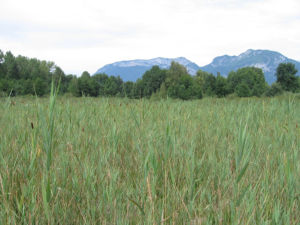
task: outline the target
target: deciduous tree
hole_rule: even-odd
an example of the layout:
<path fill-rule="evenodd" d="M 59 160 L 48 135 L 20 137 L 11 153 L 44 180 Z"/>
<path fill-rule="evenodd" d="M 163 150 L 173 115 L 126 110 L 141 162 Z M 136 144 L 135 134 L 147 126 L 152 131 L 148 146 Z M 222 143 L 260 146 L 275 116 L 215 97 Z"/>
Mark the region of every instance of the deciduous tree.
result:
<path fill-rule="evenodd" d="M 299 88 L 299 84 L 296 75 L 298 71 L 297 70 L 295 67 L 295 64 L 289 63 L 281 63 L 277 68 L 276 72 L 277 82 L 280 83 L 280 84 L 285 91 L 289 91 L 296 92 Z"/>

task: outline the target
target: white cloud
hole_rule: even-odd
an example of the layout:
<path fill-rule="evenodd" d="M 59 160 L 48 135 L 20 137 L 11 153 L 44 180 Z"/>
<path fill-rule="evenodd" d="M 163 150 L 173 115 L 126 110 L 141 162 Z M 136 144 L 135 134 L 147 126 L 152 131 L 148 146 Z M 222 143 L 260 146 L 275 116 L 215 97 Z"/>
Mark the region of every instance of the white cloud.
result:
<path fill-rule="evenodd" d="M 299 0 L 184 0 L 126 0 L 97 1 L 93 0 L 59 0 L 46 1 L 31 0 L 25 1 L 5 0 L 1 3 L 0 14 L 0 50 L 10 50 L 14 53 L 54 61 L 68 73 L 80 73 L 85 70 L 92 73 L 105 64 L 120 60 L 143 58 L 184 56 L 201 65 L 207 64 L 216 56 L 223 54 L 238 54 L 250 48 L 269 49 L 279 51 L 291 58 L 300 59 L 300 29 L 300 18 L 299 14 L 300 4 Z"/>

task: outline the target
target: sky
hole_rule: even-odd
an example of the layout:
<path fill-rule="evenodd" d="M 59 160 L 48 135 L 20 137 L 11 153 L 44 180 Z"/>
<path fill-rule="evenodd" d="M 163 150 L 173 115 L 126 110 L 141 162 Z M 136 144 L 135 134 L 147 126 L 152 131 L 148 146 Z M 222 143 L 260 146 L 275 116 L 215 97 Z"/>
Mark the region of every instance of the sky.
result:
<path fill-rule="evenodd" d="M 118 61 L 136 59 L 148 59 L 158 57 L 174 58 L 183 56 L 201 66 L 208 64 L 217 56 L 224 55 L 237 55 L 249 49 L 265 49 L 277 51 L 290 58 L 300 61 L 300 0 L 294 0 L 136 0 L 13 0 L 1 0 L 0 7 L 0 50 L 4 51 L 10 51 L 15 55 L 21 55 L 42 60 L 52 61 L 64 70 L 65 74 L 73 74 L 80 75 L 84 70 L 92 74 L 102 66 Z"/>

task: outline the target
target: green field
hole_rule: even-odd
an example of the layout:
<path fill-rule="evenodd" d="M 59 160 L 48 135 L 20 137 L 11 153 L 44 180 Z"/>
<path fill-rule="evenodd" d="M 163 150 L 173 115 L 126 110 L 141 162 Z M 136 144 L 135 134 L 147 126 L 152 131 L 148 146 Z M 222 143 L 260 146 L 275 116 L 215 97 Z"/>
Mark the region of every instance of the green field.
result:
<path fill-rule="evenodd" d="M 277 98 L 222 99 L 208 98 L 192 101 L 162 100 L 158 101 L 109 98 L 69 98 L 65 97 L 51 98 L 49 104 L 49 98 L 0 98 L 0 224 L 273 224 L 300 224 L 300 98 L 295 96 L 284 96 Z"/>

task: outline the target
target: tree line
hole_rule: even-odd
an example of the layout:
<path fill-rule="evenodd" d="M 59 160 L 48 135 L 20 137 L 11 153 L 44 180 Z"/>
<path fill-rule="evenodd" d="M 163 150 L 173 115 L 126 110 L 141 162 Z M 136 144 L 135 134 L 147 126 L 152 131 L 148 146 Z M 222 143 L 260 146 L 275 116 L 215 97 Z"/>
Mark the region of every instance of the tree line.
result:
<path fill-rule="evenodd" d="M 42 96 L 49 93 L 51 85 L 53 79 L 57 84 L 60 79 L 60 92 L 64 93 L 68 91 L 69 84 L 72 79 L 77 76 L 71 75 L 65 75 L 62 69 L 54 64 L 53 62 L 43 61 L 33 58 L 29 58 L 22 56 L 18 56 L 16 57 L 9 51 L 4 54 L 0 49 L 0 96 L 4 96 L 29 95 L 35 95 Z"/>
<path fill-rule="evenodd" d="M 274 96 L 282 94 L 284 91 L 295 92 L 300 92 L 300 79 L 296 75 L 297 71 L 294 64 L 290 63 L 283 63 L 278 66 L 276 73 L 277 81 L 270 86 L 266 82 L 262 69 L 253 67 L 245 67 L 229 73 L 227 77 L 223 77 L 218 72 L 217 76 L 207 72 L 199 70 L 195 76 L 191 76 L 185 67 L 173 61 L 169 69 L 162 69 L 156 66 L 145 72 L 142 77 L 135 82 L 129 81 L 125 82 L 118 76 L 109 76 L 105 74 L 99 74 L 91 75 L 86 71 L 79 77 L 72 75 L 66 75 L 63 70 L 52 62 L 43 61 L 22 56 L 15 57 L 11 52 L 3 53 L 0 49 L 0 96 L 33 95 L 42 96 L 49 93 L 51 81 L 60 82 L 60 94 L 70 93 L 75 97 L 88 96 L 97 97 L 97 96 L 138 98 L 164 98 L 168 97 L 186 100 L 191 99 L 199 99 L 204 96 L 221 97 L 225 97 L 229 95 L 235 95 L 240 97 L 263 96 Z"/>

